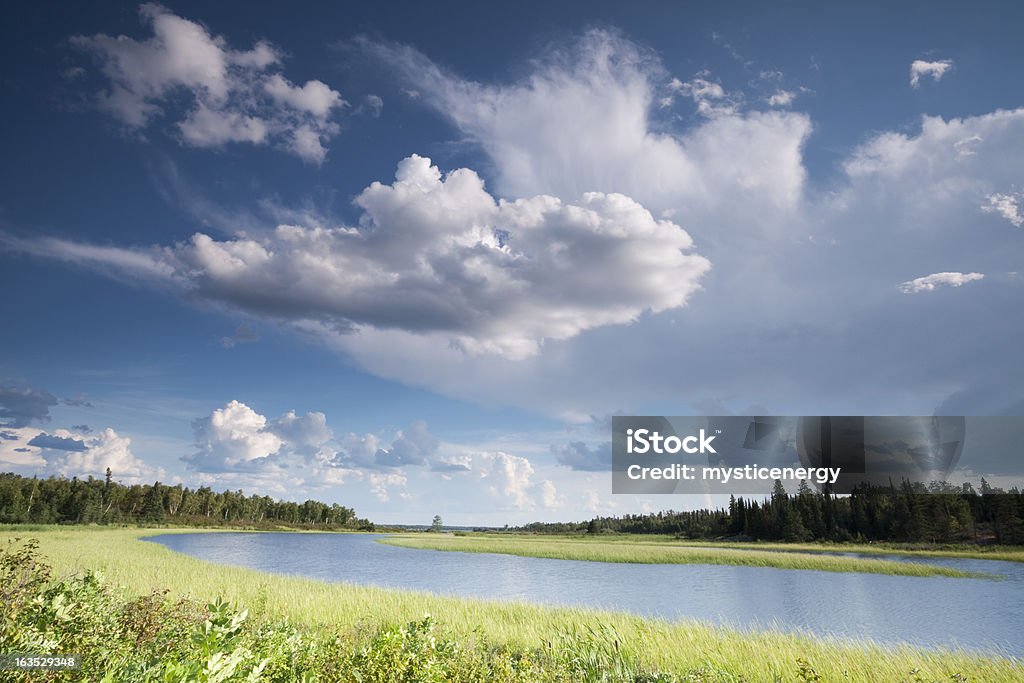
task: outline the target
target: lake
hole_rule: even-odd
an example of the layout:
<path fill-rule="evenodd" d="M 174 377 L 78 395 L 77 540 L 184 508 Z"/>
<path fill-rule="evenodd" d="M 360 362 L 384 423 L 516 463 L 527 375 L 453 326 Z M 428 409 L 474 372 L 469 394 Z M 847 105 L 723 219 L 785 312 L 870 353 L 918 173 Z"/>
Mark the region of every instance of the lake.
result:
<path fill-rule="evenodd" d="M 983 560 L 934 558 L 901 559 L 999 575 L 1001 580 L 895 576 L 711 565 L 657 565 L 605 563 L 399 548 L 375 542 L 379 535 L 226 532 L 222 533 L 164 534 L 145 539 L 200 559 L 276 573 L 462 596 L 608 609 L 674 620 L 695 619 L 745 629 L 772 626 L 789 631 L 808 631 L 819 636 L 868 638 L 880 643 L 907 643 L 924 646 L 960 646 L 1024 658 L 1024 564 Z"/>

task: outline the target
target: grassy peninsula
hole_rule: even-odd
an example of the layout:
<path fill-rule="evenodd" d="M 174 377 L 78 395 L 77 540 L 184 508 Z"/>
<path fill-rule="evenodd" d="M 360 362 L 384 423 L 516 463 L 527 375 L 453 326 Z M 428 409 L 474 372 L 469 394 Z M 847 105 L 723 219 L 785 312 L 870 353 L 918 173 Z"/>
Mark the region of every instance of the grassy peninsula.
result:
<path fill-rule="evenodd" d="M 785 544 L 763 549 L 754 544 L 735 544 L 731 546 L 712 547 L 707 544 L 677 543 L 671 541 L 651 542 L 629 536 L 618 538 L 603 536 L 595 539 L 507 534 L 476 534 L 460 535 L 438 534 L 409 534 L 382 538 L 380 542 L 403 547 L 447 551 L 508 554 L 542 558 L 624 563 L 661 564 L 708 564 L 844 572 L 885 574 L 903 576 L 939 576 L 961 578 L 979 578 L 985 575 L 921 563 L 914 563 L 809 552 L 778 552 Z"/>

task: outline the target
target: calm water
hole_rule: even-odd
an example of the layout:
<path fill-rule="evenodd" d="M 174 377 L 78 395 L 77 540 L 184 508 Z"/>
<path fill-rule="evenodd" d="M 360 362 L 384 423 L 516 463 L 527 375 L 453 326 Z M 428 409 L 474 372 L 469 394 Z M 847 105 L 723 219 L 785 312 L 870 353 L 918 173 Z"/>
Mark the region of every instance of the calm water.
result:
<path fill-rule="evenodd" d="M 960 646 L 1024 657 L 1024 564 L 968 559 L 913 559 L 921 562 L 1000 575 L 1003 580 L 904 577 L 710 565 L 658 565 L 618 564 L 409 549 L 379 544 L 372 535 L 265 533 L 162 534 L 148 539 L 201 559 L 277 573 L 474 597 L 603 608 L 677 620 L 698 619 L 744 628 L 773 625 L 786 630 L 806 630 L 821 636 L 867 637 L 882 643 L 904 642 L 928 646 Z"/>

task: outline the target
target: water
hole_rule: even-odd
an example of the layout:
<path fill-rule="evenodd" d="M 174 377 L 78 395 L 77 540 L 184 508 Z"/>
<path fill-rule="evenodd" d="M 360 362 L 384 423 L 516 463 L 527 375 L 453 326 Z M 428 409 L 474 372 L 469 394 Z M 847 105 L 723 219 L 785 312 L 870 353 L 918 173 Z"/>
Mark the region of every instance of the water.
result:
<path fill-rule="evenodd" d="M 824 636 L 867 638 L 885 644 L 906 643 L 924 646 L 957 646 L 1024 657 L 1024 564 L 972 559 L 918 558 L 911 560 L 1001 576 L 1001 580 L 895 576 L 711 565 L 655 565 L 606 563 L 408 549 L 377 543 L 374 535 L 267 533 L 162 534 L 148 539 L 204 560 L 284 574 L 473 597 L 611 609 L 675 620 L 696 619 L 745 629 L 770 626 Z"/>

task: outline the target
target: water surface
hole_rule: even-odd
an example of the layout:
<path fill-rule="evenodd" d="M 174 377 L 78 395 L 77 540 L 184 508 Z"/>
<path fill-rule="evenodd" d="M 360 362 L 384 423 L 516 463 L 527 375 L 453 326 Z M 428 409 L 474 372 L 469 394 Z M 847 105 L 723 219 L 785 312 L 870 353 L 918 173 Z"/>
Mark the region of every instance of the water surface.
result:
<path fill-rule="evenodd" d="M 765 626 L 808 631 L 820 636 L 868 638 L 884 644 L 905 643 L 927 646 L 958 646 L 1024 657 L 1024 563 L 954 558 L 911 558 L 920 562 L 997 575 L 1002 580 L 896 576 L 714 565 L 674 565 L 622 564 L 399 548 L 375 542 L 379 535 L 222 532 L 190 534 L 163 534 L 146 539 L 204 560 L 282 574 L 491 599 L 601 608 L 675 620 L 696 619 L 747 629 Z"/>

